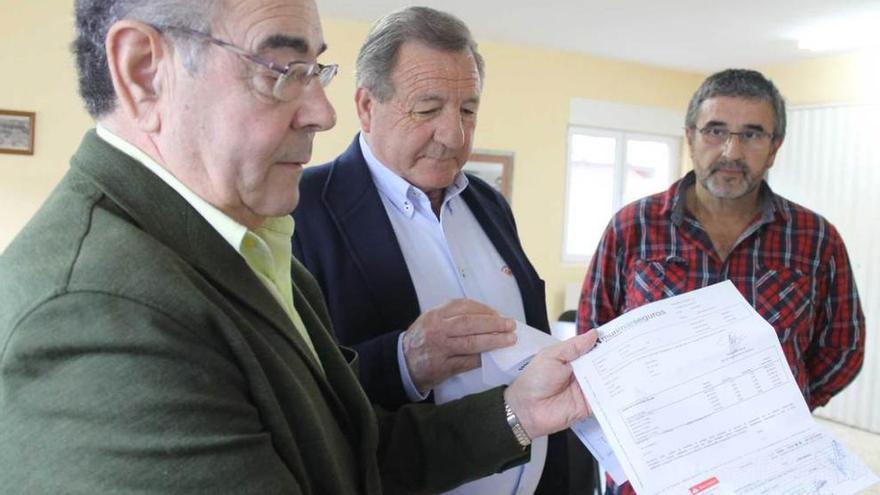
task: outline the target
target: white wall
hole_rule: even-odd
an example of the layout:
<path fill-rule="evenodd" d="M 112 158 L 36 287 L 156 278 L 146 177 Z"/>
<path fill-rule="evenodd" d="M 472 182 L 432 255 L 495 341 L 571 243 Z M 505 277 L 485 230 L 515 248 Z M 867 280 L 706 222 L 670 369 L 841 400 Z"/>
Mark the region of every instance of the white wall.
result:
<path fill-rule="evenodd" d="M 817 411 L 818 415 L 860 428 L 880 433 L 880 349 L 880 341 L 877 337 L 880 326 L 880 246 L 880 153 L 876 144 L 880 136 L 880 105 L 862 104 L 795 107 L 789 110 L 787 135 L 776 164 L 771 170 L 769 182 L 774 191 L 825 216 L 839 231 L 846 245 L 855 276 L 867 324 L 866 357 L 860 376 L 842 393 L 832 399 L 829 405 Z"/>

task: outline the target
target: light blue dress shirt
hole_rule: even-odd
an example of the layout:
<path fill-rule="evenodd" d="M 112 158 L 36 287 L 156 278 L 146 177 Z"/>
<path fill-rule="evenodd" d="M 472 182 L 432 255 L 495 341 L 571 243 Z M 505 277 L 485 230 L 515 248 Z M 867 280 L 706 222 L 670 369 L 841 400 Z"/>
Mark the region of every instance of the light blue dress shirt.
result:
<path fill-rule="evenodd" d="M 457 174 L 452 185 L 446 188 L 439 219 L 434 213 L 427 195 L 385 166 L 374 156 L 362 134 L 359 138 L 361 149 L 399 244 L 418 298 L 421 313 L 457 298 L 472 299 L 491 307 L 504 316 L 525 322 L 525 316 L 521 293 L 512 272 L 498 252 L 461 196 L 461 192 L 468 186 L 468 178 L 462 173 Z M 450 492 L 457 495 L 496 494 L 532 494 L 537 486 L 546 456 L 546 437 L 533 440 L 530 463 L 464 485 Z M 479 368 L 451 378 L 434 389 L 435 402 L 442 403 L 490 388 L 482 382 L 482 373 Z M 398 342 L 398 360 L 405 387 L 411 400 L 423 399 L 412 384 L 402 351 L 402 335 Z"/>

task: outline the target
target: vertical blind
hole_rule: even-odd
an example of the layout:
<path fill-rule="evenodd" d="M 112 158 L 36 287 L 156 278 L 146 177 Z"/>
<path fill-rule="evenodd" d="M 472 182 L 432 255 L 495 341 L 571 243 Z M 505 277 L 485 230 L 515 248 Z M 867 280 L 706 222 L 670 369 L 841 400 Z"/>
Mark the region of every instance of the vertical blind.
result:
<path fill-rule="evenodd" d="M 816 411 L 817 415 L 859 428 L 880 433 L 880 323 L 880 105 L 830 105 L 825 106 L 797 107 L 789 109 L 787 134 L 775 164 L 769 174 L 769 182 L 774 191 L 821 214 L 837 227 L 846 244 L 858 287 L 867 325 L 866 356 L 862 371 L 854 382 L 826 406 Z"/>

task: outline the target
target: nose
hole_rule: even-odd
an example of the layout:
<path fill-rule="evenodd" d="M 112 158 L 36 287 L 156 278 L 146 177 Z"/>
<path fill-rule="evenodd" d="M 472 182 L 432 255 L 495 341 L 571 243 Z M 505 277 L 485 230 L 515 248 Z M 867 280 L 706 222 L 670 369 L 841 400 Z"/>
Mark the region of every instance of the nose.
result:
<path fill-rule="evenodd" d="M 731 160 L 737 160 L 743 157 L 743 151 L 744 145 L 739 134 L 730 134 L 726 142 L 724 143 L 722 152 L 723 156 Z"/>
<path fill-rule="evenodd" d="M 454 149 L 458 149 L 465 145 L 467 130 L 460 111 L 450 111 L 443 114 L 440 119 L 434 133 L 434 140 L 442 144 L 447 148 Z"/>
<path fill-rule="evenodd" d="M 296 129 L 304 129 L 314 132 L 319 132 L 331 129 L 336 123 L 336 115 L 335 110 L 329 100 L 323 87 L 315 80 L 305 86 L 303 95 L 298 101 L 299 105 L 291 122 L 291 128 Z"/>

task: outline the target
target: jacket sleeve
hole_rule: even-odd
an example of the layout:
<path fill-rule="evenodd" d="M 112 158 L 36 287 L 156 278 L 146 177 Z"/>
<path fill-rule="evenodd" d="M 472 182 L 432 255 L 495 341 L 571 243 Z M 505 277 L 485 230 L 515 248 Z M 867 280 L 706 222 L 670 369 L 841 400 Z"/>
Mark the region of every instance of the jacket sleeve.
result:
<path fill-rule="evenodd" d="M 523 450 L 516 441 L 506 421 L 503 403 L 503 389 L 499 387 L 438 406 L 430 403 L 409 404 L 390 412 L 380 406 L 373 406 L 378 423 L 378 439 L 377 460 L 385 493 L 434 493 L 447 490 L 471 480 L 481 478 L 528 461 L 531 450 Z M 299 263 L 294 263 L 295 284 L 299 287 L 312 310 L 325 328 L 330 328 L 330 317 L 316 282 Z"/>
<path fill-rule="evenodd" d="M 393 413 L 377 409 L 380 436 L 378 459 L 383 485 L 387 493 L 434 493 L 448 490 L 463 483 L 505 470 L 528 461 L 530 457 L 530 449 L 523 449 L 516 441 L 506 421 L 503 402 L 503 389 L 499 387 L 438 406 L 433 404 L 410 404 Z"/>

